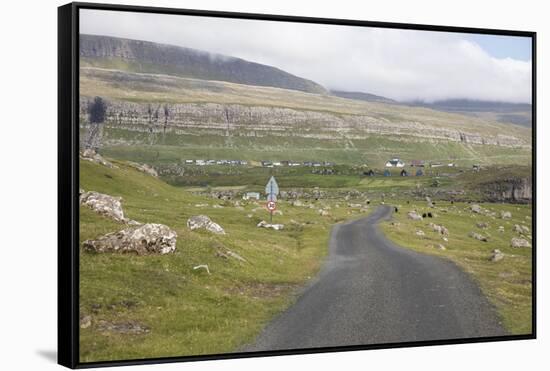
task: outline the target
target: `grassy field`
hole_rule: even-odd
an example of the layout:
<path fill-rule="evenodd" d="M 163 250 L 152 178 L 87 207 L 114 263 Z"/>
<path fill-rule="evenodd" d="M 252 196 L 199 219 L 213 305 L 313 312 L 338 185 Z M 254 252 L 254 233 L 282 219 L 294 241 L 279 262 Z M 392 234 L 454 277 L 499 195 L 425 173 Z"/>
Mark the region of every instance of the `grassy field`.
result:
<path fill-rule="evenodd" d="M 149 138 L 150 134 L 108 127 L 104 131 L 105 144 L 102 151 L 109 156 L 122 159 L 132 159 L 150 163 L 176 163 L 184 159 L 237 159 L 253 161 L 267 160 L 276 161 L 290 160 L 295 161 L 326 161 L 350 165 L 365 164 L 377 168 L 382 168 L 387 160 L 397 156 L 408 162 L 414 159 L 421 159 L 427 162 L 435 161 L 452 162 L 462 166 L 470 166 L 474 164 L 490 165 L 519 164 L 526 165 L 530 163 L 531 153 L 529 149 L 467 144 L 452 142 L 430 142 L 416 141 L 412 138 L 396 136 L 392 137 L 374 135 L 365 139 L 348 139 L 344 138 L 322 139 L 298 137 L 276 136 L 255 137 L 237 136 L 226 137 L 196 130 L 185 135 L 173 133 L 153 134 L 153 140 Z"/>
<path fill-rule="evenodd" d="M 174 254 L 159 256 L 145 256 L 80 253 L 80 316 L 92 316 L 92 326 L 80 330 L 80 357 L 83 362 L 92 361 L 206 354 L 230 352 L 253 339 L 267 322 L 291 303 L 296 290 L 316 274 L 327 251 L 327 243 L 331 225 L 341 220 L 360 215 L 358 211 L 329 202 L 331 216 L 319 216 L 320 203 L 310 207 L 294 207 L 285 202 L 278 202 L 283 215 L 274 216 L 274 222 L 286 224 L 282 232 L 255 227 L 259 221 L 269 217 L 262 204 L 240 201 L 242 205 L 201 197 L 163 182 L 116 161 L 116 170 L 82 160 L 80 167 L 80 188 L 122 197 L 126 217 L 143 222 L 164 223 L 178 232 L 177 250 Z M 80 240 L 92 239 L 109 232 L 120 230 L 126 226 L 95 214 L 86 207 L 80 207 Z M 227 235 L 214 235 L 204 231 L 190 231 L 185 224 L 190 215 L 206 214 L 225 228 Z M 136 324 L 150 332 L 133 334 L 106 329 L 101 324 Z M 244 258 L 246 262 L 221 258 L 215 254 L 230 249 Z M 202 270 L 192 270 L 198 264 L 208 264 L 211 275 Z M 212 208 L 221 203 L 222 208 Z"/>
<path fill-rule="evenodd" d="M 511 248 L 510 243 L 511 237 L 518 237 L 518 233 L 513 231 L 514 224 L 527 226 L 531 231 L 532 227 L 532 209 L 530 205 L 490 204 L 481 204 L 484 214 L 471 213 L 468 203 L 459 203 L 437 202 L 435 209 L 428 209 L 425 201 L 407 204 L 403 202 L 400 206 L 400 211 L 394 214 L 393 221 L 382 224 L 382 229 L 388 237 L 400 245 L 423 253 L 436 255 L 454 262 L 473 277 L 484 293 L 495 306 L 503 321 L 505 327 L 511 334 L 529 334 L 532 330 L 532 252 L 531 248 Z M 407 218 L 406 213 L 411 210 L 436 213 L 438 217 L 415 221 Z M 448 242 L 443 240 L 442 236 L 429 227 L 430 222 L 447 227 L 449 231 Z M 505 254 L 504 259 L 497 262 L 490 261 L 492 249 L 498 249 Z M 489 238 L 487 242 L 478 241 L 468 235 L 473 231 Z M 512 219 L 500 219 L 500 211 L 511 211 Z M 482 229 L 475 225 L 480 222 L 488 223 L 488 228 Z M 418 236 L 414 233 L 418 230 L 425 232 L 425 236 Z M 442 250 L 435 248 L 441 243 L 446 249 Z M 504 232 L 498 232 L 499 225 L 504 227 Z"/>

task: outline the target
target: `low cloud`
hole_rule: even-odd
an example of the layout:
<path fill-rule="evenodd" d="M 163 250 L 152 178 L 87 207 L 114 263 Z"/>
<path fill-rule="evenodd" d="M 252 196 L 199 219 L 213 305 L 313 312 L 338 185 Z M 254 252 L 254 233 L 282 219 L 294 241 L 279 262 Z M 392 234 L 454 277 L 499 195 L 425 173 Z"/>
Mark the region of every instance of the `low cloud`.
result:
<path fill-rule="evenodd" d="M 453 98 L 462 98 L 514 102 L 531 102 L 531 62 L 511 59 L 497 59 L 488 54 L 475 42 L 467 40 L 466 35 L 454 33 L 373 28 L 217 18 L 87 10 L 82 10 L 80 25 L 82 33 L 106 35 L 158 42 L 188 47 L 241 58 L 274 66 L 298 76 L 313 80 L 330 89 L 367 92 L 403 101 L 418 100 L 430 101 Z"/>

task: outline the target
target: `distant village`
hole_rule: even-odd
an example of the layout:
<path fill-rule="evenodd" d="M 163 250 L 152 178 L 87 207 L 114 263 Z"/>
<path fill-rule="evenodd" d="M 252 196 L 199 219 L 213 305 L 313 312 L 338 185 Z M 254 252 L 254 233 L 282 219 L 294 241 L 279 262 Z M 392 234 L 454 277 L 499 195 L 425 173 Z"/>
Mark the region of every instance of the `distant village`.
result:
<path fill-rule="evenodd" d="M 332 162 L 321 162 L 309 161 L 299 162 L 287 160 L 281 161 L 269 161 L 265 160 L 260 162 L 261 166 L 269 168 L 278 167 L 295 167 L 299 166 L 312 167 L 321 167 L 323 166 L 328 167 L 336 165 Z M 209 160 L 197 159 L 195 160 L 189 159 L 184 161 L 186 165 L 206 166 L 211 165 L 228 165 L 237 166 L 235 165 L 245 166 L 249 165 L 249 162 L 245 160 Z"/>
<path fill-rule="evenodd" d="M 184 161 L 186 165 L 207 166 L 215 165 L 240 166 L 257 165 L 265 168 L 284 167 L 307 167 L 322 168 L 332 167 L 336 165 L 334 162 L 324 161 L 293 161 L 289 160 L 275 161 L 264 160 L 256 162 L 250 162 L 246 160 L 234 160 L 188 159 Z M 416 170 L 406 170 L 407 163 L 399 158 L 395 157 L 386 161 L 383 173 L 378 174 L 372 169 L 362 172 L 366 176 L 374 176 L 378 175 L 389 176 L 393 175 L 390 171 L 391 168 L 401 168 L 400 176 L 407 176 L 412 175 L 419 176 L 423 176 L 425 167 L 433 168 L 448 167 L 457 167 L 456 163 L 452 162 L 431 162 L 427 163 L 423 160 L 411 160 L 408 164 L 410 168 L 416 168 Z M 323 171 L 313 171 L 314 173 L 325 174 L 332 174 L 334 172 L 326 169 Z M 474 171 L 478 171 L 481 169 L 480 165 L 475 164 L 472 166 Z M 367 163 L 361 166 L 367 168 Z"/>

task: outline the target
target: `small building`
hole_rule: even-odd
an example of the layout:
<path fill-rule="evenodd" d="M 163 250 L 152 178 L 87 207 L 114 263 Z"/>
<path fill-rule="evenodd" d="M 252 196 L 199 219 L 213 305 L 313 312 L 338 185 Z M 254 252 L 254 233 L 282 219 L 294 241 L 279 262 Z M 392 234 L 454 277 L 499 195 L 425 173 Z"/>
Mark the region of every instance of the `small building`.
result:
<path fill-rule="evenodd" d="M 243 195 L 243 199 L 246 200 L 248 200 L 252 199 L 259 200 L 260 198 L 260 193 L 258 192 L 247 192 Z"/>
<path fill-rule="evenodd" d="M 185 159 L 185 164 L 189 164 L 187 165 L 192 164 L 194 163 L 194 160 L 187 159 L 186 161 Z"/>
<path fill-rule="evenodd" d="M 454 163 L 448 163 L 447 166 L 450 167 L 456 167 L 456 164 Z"/>
<path fill-rule="evenodd" d="M 478 171 L 481 170 L 481 166 L 479 164 L 476 164 L 472 165 L 472 167 L 474 171 Z"/>
<path fill-rule="evenodd" d="M 384 176 L 387 177 L 391 176 L 391 173 L 387 168 L 384 172 Z"/>
<path fill-rule="evenodd" d="M 248 166 L 248 161 L 246 160 L 240 160 L 240 165 L 246 166 L 247 164 Z"/>
<path fill-rule="evenodd" d="M 198 159 L 195 161 L 196 165 L 202 166 L 206 165 L 206 161 L 201 159 Z"/>
<path fill-rule="evenodd" d="M 444 165 L 440 162 L 433 162 L 435 163 L 431 163 L 430 166 L 430 167 L 434 168 L 441 167 Z"/>
<path fill-rule="evenodd" d="M 289 162 L 289 166 L 294 167 L 303 165 L 299 162 Z"/>
<path fill-rule="evenodd" d="M 409 176 L 408 172 L 404 169 L 400 172 L 400 176 L 404 177 Z"/>
<path fill-rule="evenodd" d="M 423 169 L 418 169 L 416 172 L 416 176 L 423 176 L 424 174 L 422 170 Z"/>
<path fill-rule="evenodd" d="M 271 161 L 261 161 L 262 166 L 265 167 L 273 167 L 273 165 Z"/>
<path fill-rule="evenodd" d="M 335 165 L 335 163 L 333 162 L 325 161 L 324 164 L 324 166 L 331 167 Z"/>
<path fill-rule="evenodd" d="M 273 166 L 282 166 L 281 162 L 277 161 L 275 161 L 274 163 L 273 161 Z"/>
<path fill-rule="evenodd" d="M 394 158 L 386 162 L 385 166 L 388 167 L 394 167 L 401 168 L 405 166 L 404 162 L 401 160 L 397 158 Z"/>
<path fill-rule="evenodd" d="M 375 172 L 371 169 L 369 169 L 369 170 L 363 173 L 365 175 L 370 177 L 371 176 L 375 176 Z"/>
<path fill-rule="evenodd" d="M 208 165 L 214 165 L 216 164 L 216 160 L 207 160 L 206 163 Z"/>
<path fill-rule="evenodd" d="M 313 162 L 309 161 L 304 161 L 303 164 L 304 166 L 308 166 L 309 167 L 313 166 Z"/>
<path fill-rule="evenodd" d="M 422 160 L 412 160 L 410 166 L 413 167 L 424 167 L 425 165 L 424 166 L 424 161 Z"/>
<path fill-rule="evenodd" d="M 289 166 L 290 162 L 291 161 L 285 160 L 284 160 L 280 162 L 281 164 L 281 166 Z"/>
<path fill-rule="evenodd" d="M 319 167 L 323 165 L 319 162 L 313 162 L 312 165 L 314 167 Z"/>

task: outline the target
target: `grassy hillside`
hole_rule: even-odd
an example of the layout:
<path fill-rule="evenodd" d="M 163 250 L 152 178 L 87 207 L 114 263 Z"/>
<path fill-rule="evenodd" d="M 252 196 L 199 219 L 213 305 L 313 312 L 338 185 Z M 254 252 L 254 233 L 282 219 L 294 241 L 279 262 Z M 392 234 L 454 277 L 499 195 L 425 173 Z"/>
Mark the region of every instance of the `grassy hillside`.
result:
<path fill-rule="evenodd" d="M 149 134 L 106 128 L 105 135 L 106 143 L 101 151 L 111 157 L 144 162 L 151 164 L 168 163 L 178 163 L 186 159 L 238 159 L 252 161 L 268 160 L 275 161 L 289 160 L 298 161 L 328 161 L 340 164 L 358 165 L 365 164 L 374 168 L 383 168 L 387 160 L 397 156 L 408 162 L 413 159 L 421 159 L 427 161 L 445 161 L 452 162 L 464 167 L 469 167 L 473 164 L 489 165 L 500 164 L 510 164 L 531 165 L 531 149 L 476 145 L 466 145 L 455 142 L 414 142 L 398 136 L 373 136 L 367 139 L 320 139 L 276 136 L 254 137 L 237 136 L 228 138 L 207 133 L 191 132 L 187 135 L 181 135 L 169 133 L 165 135 L 157 134 L 152 145 L 145 144 Z M 136 144 L 118 144 L 120 140 Z"/>
<path fill-rule="evenodd" d="M 419 252 L 438 256 L 452 261 L 473 277 L 480 286 L 483 292 L 496 307 L 506 329 L 512 334 L 529 334 L 532 330 L 532 248 L 511 248 L 510 243 L 511 237 L 518 237 L 518 233 L 512 230 L 515 223 L 532 229 L 532 210 L 531 205 L 480 204 L 487 213 L 481 214 L 471 213 L 469 204 L 461 203 L 437 202 L 436 209 L 428 209 L 425 202 L 401 203 L 399 213 L 393 215 L 393 222 L 384 223 L 382 228 L 386 235 L 401 246 L 410 248 Z M 421 221 L 414 221 L 407 218 L 406 212 L 415 209 L 421 212 L 430 212 L 438 214 L 436 218 L 428 218 Z M 448 241 L 444 241 L 441 235 L 429 228 L 430 222 L 445 226 L 449 231 Z M 504 259 L 497 262 L 489 261 L 493 249 L 498 249 L 505 254 Z M 468 235 L 473 231 L 489 238 L 488 242 L 478 241 Z M 499 217 L 501 211 L 510 211 L 513 218 L 504 220 Z M 481 229 L 475 225 L 481 222 L 488 223 L 488 228 Z M 425 236 L 418 236 L 414 233 L 418 230 L 425 232 Z M 439 244 L 445 245 L 446 250 L 436 249 Z M 503 232 L 498 231 L 499 226 L 505 227 Z M 530 240 L 530 233 L 526 238 Z M 495 213 L 496 217 L 489 214 Z"/>
<path fill-rule="evenodd" d="M 197 196 L 128 167 L 121 162 L 114 162 L 120 168 L 112 169 L 82 160 L 80 166 L 80 188 L 122 197 L 125 216 L 143 222 L 164 223 L 178 232 L 177 252 L 163 256 L 143 256 L 108 254 L 94 254 L 81 251 L 80 268 L 80 316 L 92 315 L 92 326 L 80 330 L 81 361 L 90 361 L 230 352 L 253 339 L 270 318 L 290 304 L 295 290 L 316 274 L 327 251 L 327 242 L 331 224 L 354 215 L 348 208 L 337 208 L 332 204 L 331 216 L 318 216 L 319 203 L 314 208 L 294 207 L 281 201 L 278 208 L 284 213 L 274 217 L 274 222 L 286 224 L 283 232 L 256 228 L 256 223 L 269 217 L 262 205 L 254 202 L 243 203 L 242 209 L 231 202 L 221 202 L 222 208 L 212 208 L 219 200 Z M 126 227 L 100 216 L 85 207 L 80 207 L 81 242 Z M 186 226 L 187 217 L 205 213 L 225 228 L 227 235 L 213 235 L 205 231 L 190 231 Z M 136 334 L 123 333 L 102 328 L 101 321 L 113 324 L 137 324 L 150 330 L 146 333 Z M 228 248 L 248 261 L 221 258 L 215 254 Z M 198 264 L 208 264 L 211 275 L 202 270 L 192 270 Z"/>
<path fill-rule="evenodd" d="M 325 89 L 320 85 L 312 81 L 298 77 L 277 68 L 229 56 L 212 53 L 205 51 L 177 46 L 144 41 L 105 36 L 80 34 L 80 50 L 81 64 L 113 68 L 135 72 L 158 73 L 209 80 L 219 80 L 251 85 L 270 86 L 316 93 L 326 93 Z"/>

